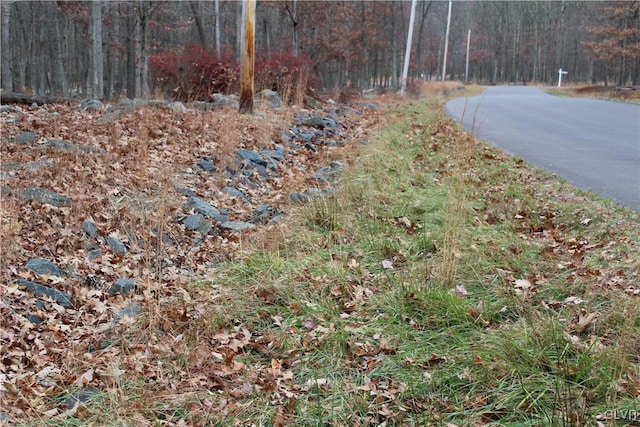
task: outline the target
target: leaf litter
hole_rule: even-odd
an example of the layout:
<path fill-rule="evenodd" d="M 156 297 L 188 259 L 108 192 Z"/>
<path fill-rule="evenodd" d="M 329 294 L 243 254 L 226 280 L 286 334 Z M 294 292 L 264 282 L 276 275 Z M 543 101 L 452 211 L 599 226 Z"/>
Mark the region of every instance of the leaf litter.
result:
<path fill-rule="evenodd" d="M 235 259 L 243 254 L 243 240 L 272 232 L 276 226 L 268 224 L 239 233 L 222 229 L 207 233 L 189 232 L 181 223 L 188 198 L 175 189 L 188 188 L 237 221 L 252 221 L 252 213 L 263 204 L 284 212 L 291 209 L 288 194 L 308 188 L 314 169 L 342 156 L 342 146 L 324 146 L 315 150 L 287 150 L 275 174 L 265 179 L 254 174 L 242 184 L 243 200 L 225 193 L 225 186 L 230 184 L 229 169 L 238 168 L 235 150 L 271 150 L 275 144 L 288 144 L 283 136 L 292 121 L 295 110 L 267 111 L 260 115 L 240 115 L 232 109 L 178 113 L 148 104 L 110 120 L 98 113 L 78 111 L 73 104 L 34 108 L 15 106 L 13 114 L 2 116 L 2 299 L 2 365 L 0 381 L 4 422 L 70 416 L 83 419 L 82 407 L 90 398 L 117 396 L 127 378 L 148 378 L 147 387 L 158 390 L 157 402 L 140 401 L 133 419 L 144 419 L 147 413 L 178 396 L 222 417 L 242 409 L 238 402 L 251 397 L 257 389 L 271 392 L 278 405 L 273 425 L 286 425 L 301 387 L 294 384 L 292 372 L 277 357 L 265 364 L 248 365 L 235 359 L 253 348 L 269 348 L 269 337 L 242 328 L 213 330 L 206 320 L 211 304 L 224 304 L 228 296 L 188 284 L 208 275 L 218 263 Z M 379 117 L 366 109 L 341 117 L 339 137 L 343 144 L 365 140 Z M 18 278 L 38 282 L 71 295 L 71 304 L 66 309 L 47 297 L 38 298 L 15 283 Z M 38 187 L 64 194 L 71 202 L 60 207 L 18 197 L 21 189 Z M 28 259 L 45 258 L 62 268 L 62 277 L 38 275 L 24 268 Z M 108 286 L 122 276 L 135 280 L 135 292 L 124 295 L 107 293 Z M 124 244 L 122 251 L 86 235 L 85 220 L 89 220 L 94 231 Z M 10 142 L 23 131 L 37 134 L 33 145 Z M 217 171 L 205 174 L 196 164 L 202 159 L 212 159 Z M 163 364 L 175 364 L 175 354 L 184 359 L 178 371 L 169 374 Z M 311 334 L 322 331 L 314 319 L 307 319 L 303 325 Z M 196 343 L 187 341 L 185 333 L 200 325 Z M 87 242 L 94 242 L 90 248 L 98 255 L 91 257 Z M 227 391 L 228 399 L 215 391 Z M 39 167 L 19 167 L 38 163 Z"/>
<path fill-rule="evenodd" d="M 265 310 L 256 312 L 257 317 L 296 337 L 300 348 L 285 351 L 278 335 L 234 319 L 217 326 L 211 317 L 211 307 L 233 306 L 234 296 L 206 280 L 219 263 L 242 257 L 245 243 L 275 228 L 270 224 L 238 233 L 220 230 L 203 238 L 179 225 L 187 198 L 174 192 L 175 187 L 194 189 L 239 220 L 249 220 L 253 207 L 270 203 L 285 212 L 290 208 L 287 194 L 307 187 L 314 168 L 339 157 L 338 150 L 327 146 L 318 152 L 302 151 L 287 157 L 278 176 L 244 189 L 249 205 L 223 192 L 225 175 L 200 173 L 194 165 L 202 156 L 213 157 L 223 169 L 233 164 L 234 149 L 261 149 L 281 140 L 284 118 L 269 111 L 265 118 L 242 117 L 231 111 L 177 114 L 156 108 L 142 108 L 103 124 L 95 113 L 79 113 L 69 106 L 53 106 L 38 110 L 20 109 L 19 123 L 3 126 L 3 138 L 11 138 L 24 130 L 39 133 L 34 147 L 2 143 L 2 162 L 29 163 L 44 157 L 56 166 L 37 169 L 22 168 L 3 173 L 2 252 L 2 368 L 0 376 L 4 421 L 75 417 L 81 421 L 91 415 L 83 406 L 91 399 L 108 406 L 128 393 L 141 397 L 124 408 L 111 408 L 114 418 L 148 426 L 161 413 L 170 425 L 197 425 L 212 419 L 233 419 L 247 411 L 258 394 L 268 394 L 273 411 L 269 423 L 283 426 L 292 423 L 298 399 L 316 389 L 326 393 L 338 387 L 335 379 L 325 376 L 300 382 L 293 375 L 302 353 L 310 353 L 336 336 L 339 326 L 330 319 L 305 316 L 299 325 L 291 325 L 285 314 L 267 311 L 277 297 L 268 287 L 255 292 Z M 637 295 L 638 259 L 617 250 L 625 230 L 604 230 L 599 238 L 569 237 L 572 220 L 553 209 L 526 210 L 521 200 L 504 200 L 505 186 L 486 188 L 480 164 L 473 166 L 464 179 L 475 180 L 488 201 L 475 209 L 476 223 L 494 225 L 510 220 L 520 235 L 553 261 L 568 283 L 583 283 L 595 293 L 605 290 Z M 378 332 L 369 339 L 362 337 L 369 301 L 376 293 L 375 277 L 355 254 L 341 259 L 336 255 L 332 262 L 346 265 L 347 282 L 336 286 L 329 278 L 304 272 L 309 281 L 325 284 L 331 297 L 340 303 L 340 319 L 354 325 L 347 328 L 355 339 L 347 344 L 349 362 L 361 375 L 360 381 L 344 385 L 352 394 L 364 396 L 368 402 L 360 423 L 399 423 L 404 412 L 412 408 L 418 411 L 459 411 L 461 407 L 445 400 L 438 402 L 402 397 L 408 386 L 389 377 L 370 376 L 385 358 L 398 353 L 398 346 Z M 600 349 L 606 344 L 593 333 L 602 314 L 584 308 L 587 293 L 559 300 L 541 299 L 540 305 L 555 311 L 568 307 L 577 311 L 569 326 L 573 345 Z M 523 301 L 535 299 L 551 273 L 521 271 L 506 265 L 493 271 Z M 469 138 L 449 123 L 442 120 L 425 129 L 413 125 L 410 138 L 426 138 L 429 149 L 416 162 L 442 150 L 448 143 Z M 81 223 L 90 218 L 101 234 L 114 236 L 127 246 L 124 254 L 102 245 L 99 258 L 88 258 Z M 71 206 L 56 207 L 13 197 L 12 189 L 38 186 L 60 192 L 71 198 Z M 16 279 L 37 280 L 71 295 L 73 304 L 66 308 L 53 301 L 35 297 L 14 283 Z M 405 366 L 421 368 L 424 380 L 433 381 L 435 368 L 456 362 L 456 356 L 434 353 L 419 363 L 404 357 Z M 346 120 L 346 139 L 362 140 L 379 117 L 367 114 Z M 65 271 L 64 277 L 40 276 L 22 267 L 32 258 L 49 258 Z M 48 138 L 67 139 L 94 149 L 62 153 L 45 145 Z M 136 278 L 134 293 L 109 295 L 106 288 L 119 277 Z M 607 221 L 608 212 L 574 213 L 581 227 L 592 227 Z M 389 254 L 379 265 L 386 273 L 396 272 L 405 260 Z M 595 253 L 601 259 L 627 268 L 595 268 L 587 260 Z M 397 217 L 395 222 L 412 235 L 420 227 L 406 217 Z M 178 406 L 192 411 L 188 423 L 167 414 Z M 461 282 L 450 291 L 462 300 L 473 293 Z M 439 186 L 451 169 L 444 161 L 433 181 Z M 500 153 L 480 147 L 486 161 L 501 162 Z M 475 373 L 466 366 L 456 377 L 461 381 L 473 382 Z M 301 314 L 304 302 L 294 301 L 286 309 Z M 568 192 L 560 196 L 580 203 L 581 196 Z M 465 407 L 482 407 L 485 402 L 469 399 Z M 522 250 L 515 245 L 505 250 L 517 257 Z M 561 197 L 553 190 L 536 198 Z M 43 320 L 35 323 L 24 316 L 27 312 Z M 523 182 L 536 181 L 523 169 Z M 204 280 L 209 286 L 190 285 Z"/>

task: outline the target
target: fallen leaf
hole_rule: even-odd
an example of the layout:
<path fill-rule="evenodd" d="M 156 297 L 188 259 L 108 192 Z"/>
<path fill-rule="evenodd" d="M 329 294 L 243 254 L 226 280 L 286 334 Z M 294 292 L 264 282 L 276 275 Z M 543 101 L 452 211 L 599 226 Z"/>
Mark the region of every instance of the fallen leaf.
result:
<path fill-rule="evenodd" d="M 516 279 L 514 283 L 514 287 L 520 289 L 527 290 L 532 288 L 533 286 L 529 280 L 523 279 Z"/>
<path fill-rule="evenodd" d="M 309 318 L 308 318 L 304 320 L 302 324 L 308 330 L 312 330 L 316 327 L 316 323 L 313 319 Z"/>
<path fill-rule="evenodd" d="M 82 388 L 86 387 L 93 379 L 94 370 L 95 369 L 91 368 L 79 377 L 78 377 L 74 383 L 77 387 Z"/>
<path fill-rule="evenodd" d="M 468 293 L 468 292 L 462 284 L 457 284 L 459 285 L 456 285 L 454 290 L 455 294 L 459 297 L 463 297 L 467 295 Z"/>
<path fill-rule="evenodd" d="M 253 387 L 250 383 L 246 382 L 239 387 L 233 388 L 229 390 L 229 394 L 233 397 L 238 398 L 245 398 L 250 397 L 253 393 Z"/>
<path fill-rule="evenodd" d="M 592 325 L 595 320 L 599 317 L 599 313 L 597 312 L 593 312 L 593 313 L 581 315 L 580 314 L 579 319 L 576 325 L 576 330 L 579 334 L 580 333 L 584 331 Z"/>

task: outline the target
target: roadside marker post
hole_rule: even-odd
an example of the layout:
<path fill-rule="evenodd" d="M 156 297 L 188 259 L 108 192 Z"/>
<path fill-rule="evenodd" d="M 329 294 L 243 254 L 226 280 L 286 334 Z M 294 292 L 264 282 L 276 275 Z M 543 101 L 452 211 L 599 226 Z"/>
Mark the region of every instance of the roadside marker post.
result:
<path fill-rule="evenodd" d="M 559 87 L 561 87 L 562 79 L 562 75 L 564 74 L 568 74 L 568 72 L 563 70 L 560 68 L 558 72 L 559 73 L 558 86 Z"/>

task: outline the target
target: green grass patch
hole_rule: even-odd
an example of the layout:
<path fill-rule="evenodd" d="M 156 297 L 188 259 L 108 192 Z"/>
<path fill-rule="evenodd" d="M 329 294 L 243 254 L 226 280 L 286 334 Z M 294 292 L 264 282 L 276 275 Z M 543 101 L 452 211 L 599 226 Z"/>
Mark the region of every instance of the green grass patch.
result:
<path fill-rule="evenodd" d="M 175 318 L 174 325 L 183 325 L 184 340 L 174 338 L 176 355 L 164 354 L 158 378 L 149 379 L 148 388 L 158 387 L 169 366 L 180 367 L 171 372 L 194 386 L 137 411 L 155 416 L 158 424 L 340 426 L 363 425 L 413 425 L 577 426 L 615 423 L 610 414 L 640 409 L 639 345 L 640 215 L 587 193 L 474 140 L 443 115 L 439 98 L 401 106 L 390 113 L 396 117 L 370 146 L 362 147 L 335 195 L 298 208 L 282 231 L 275 249 L 251 251 L 239 261 L 220 264 L 211 277 L 192 285 L 191 291 L 207 295 L 207 302 L 187 302 L 184 323 Z M 134 410 L 122 419 L 135 420 Z"/>

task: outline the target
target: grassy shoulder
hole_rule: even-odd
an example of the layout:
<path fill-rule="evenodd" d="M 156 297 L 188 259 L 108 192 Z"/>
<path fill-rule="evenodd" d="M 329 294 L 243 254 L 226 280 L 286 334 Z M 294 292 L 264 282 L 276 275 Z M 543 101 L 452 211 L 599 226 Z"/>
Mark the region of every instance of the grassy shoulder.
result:
<path fill-rule="evenodd" d="M 218 265 L 208 277 L 185 288 L 184 292 L 146 316 L 145 324 L 123 333 L 128 337 L 119 348 L 129 373 L 121 366 L 102 374 L 114 387 L 75 414 L 77 423 L 113 420 L 113 425 L 267 425 L 280 426 L 425 425 L 614 425 L 616 414 L 637 414 L 640 391 L 640 308 L 640 215 L 588 194 L 473 139 L 442 114 L 440 97 L 398 106 L 376 140 L 344 155 L 349 166 L 336 196 L 296 208 L 292 216 L 246 242 L 243 259 Z"/>
<path fill-rule="evenodd" d="M 640 103 L 640 90 L 636 87 L 619 87 L 591 86 L 583 85 L 581 86 L 569 86 L 560 88 L 550 87 L 546 89 L 548 93 L 559 96 L 575 97 L 596 98 L 614 101 L 617 101 L 633 103 Z"/>

